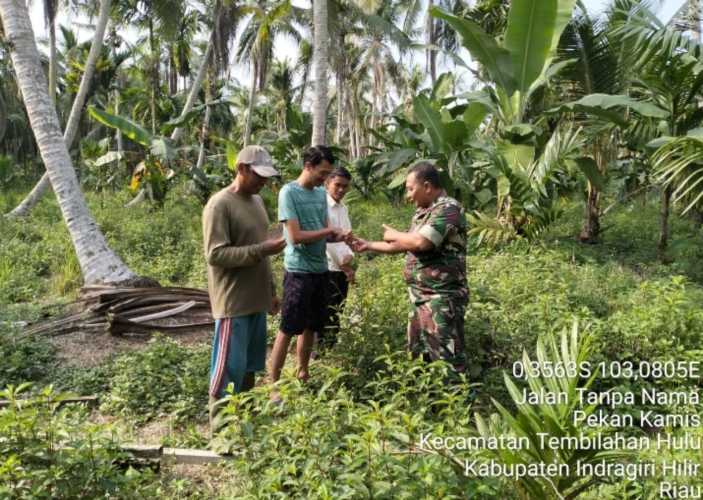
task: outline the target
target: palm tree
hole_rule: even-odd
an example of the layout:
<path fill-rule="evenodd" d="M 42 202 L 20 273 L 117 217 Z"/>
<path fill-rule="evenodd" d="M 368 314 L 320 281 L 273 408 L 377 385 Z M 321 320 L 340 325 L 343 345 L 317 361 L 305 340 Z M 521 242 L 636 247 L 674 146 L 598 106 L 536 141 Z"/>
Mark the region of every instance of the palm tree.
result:
<path fill-rule="evenodd" d="M 178 76 L 185 78 L 191 75 L 191 68 L 190 66 L 192 53 L 191 48 L 198 30 L 199 24 L 199 13 L 195 10 L 189 10 L 179 22 L 177 38 L 169 44 L 168 53 L 168 77 L 169 91 L 170 95 L 175 95 L 178 91 Z"/>
<path fill-rule="evenodd" d="M 241 35 L 237 58 L 239 62 L 250 61 L 251 70 L 248 107 L 242 141 L 245 146 L 249 143 L 252 132 L 252 122 L 257 94 L 265 88 L 268 69 L 273 57 L 273 43 L 276 37 L 283 34 L 290 36 L 296 41 L 300 41 L 302 37 L 293 24 L 301 15 L 300 9 L 293 7 L 290 0 L 275 0 L 271 1 L 261 2 L 257 5 L 248 5 L 241 10 L 252 14 Z"/>
<path fill-rule="evenodd" d="M 26 163 L 33 160 L 37 157 L 36 146 L 29 127 L 29 120 L 21 100 L 20 93 L 10 59 L 9 46 L 3 35 L 2 27 L 0 23 L 0 83 L 0 131 L 0 153 L 9 155 L 16 159 L 18 163 Z"/>
<path fill-rule="evenodd" d="M 362 26 L 359 34 L 355 36 L 356 42 L 362 49 L 356 70 L 370 76 L 372 87 L 371 97 L 372 107 L 370 118 L 369 129 L 374 131 L 382 121 L 382 117 L 387 108 L 390 97 L 388 92 L 392 83 L 398 86 L 402 80 L 400 66 L 395 57 L 395 51 L 402 55 L 411 48 L 411 38 L 398 27 L 403 12 L 399 4 L 382 3 L 377 10 L 361 19 Z M 370 138 L 369 144 L 375 140 Z"/>
<path fill-rule="evenodd" d="M 315 91 L 312 108 L 313 124 L 312 144 L 325 144 L 327 113 L 329 65 L 329 49 L 330 39 L 328 25 L 328 0 L 313 0 L 313 65 L 315 69 Z"/>
<path fill-rule="evenodd" d="M 302 107 L 305 96 L 307 86 L 312 65 L 312 58 L 313 48 L 311 43 L 307 39 L 302 39 L 298 46 L 298 57 L 295 64 L 296 72 L 302 77 L 297 96 L 297 102 L 299 107 Z"/>
<path fill-rule="evenodd" d="M 271 106 L 275 116 L 275 122 L 276 128 L 279 133 L 286 133 L 288 124 L 287 121 L 288 114 L 292 107 L 293 103 L 293 81 L 294 69 L 287 60 L 275 61 L 272 67 L 269 93 Z"/>
<path fill-rule="evenodd" d="M 86 284 L 103 283 L 120 283 L 133 280 L 137 277 L 108 246 L 103 235 L 89 211 L 82 193 L 60 128 L 57 114 L 48 93 L 46 79 L 42 70 L 25 0 L 0 0 L 0 13 L 6 37 L 10 43 L 12 60 L 33 131 L 75 249 L 84 279 Z"/>
<path fill-rule="evenodd" d="M 100 55 L 111 6 L 111 0 L 101 0 L 98 20 L 88 56 L 85 63 L 85 70 L 83 74 L 77 95 L 75 96 L 64 134 L 64 138 L 67 148 L 70 149 L 77 134 L 78 127 L 87 97 L 97 61 Z M 31 191 L 16 208 L 9 212 L 8 216 L 19 217 L 27 216 L 31 210 L 42 198 L 50 186 L 49 176 L 47 171 Z"/>
<path fill-rule="evenodd" d="M 133 22 L 138 25 L 146 27 L 148 32 L 147 38 L 148 52 L 145 57 L 145 66 L 144 70 L 150 85 L 149 103 L 152 133 L 156 133 L 157 111 L 156 97 L 160 94 L 161 41 L 170 42 L 175 41 L 180 23 L 185 13 L 186 2 L 182 0 L 125 0 L 117 5 L 118 15 L 122 21 Z"/>
<path fill-rule="evenodd" d="M 224 6 L 221 0 L 216 0 L 213 6 L 212 25 L 205 50 L 197 73 L 193 80 L 185 103 L 179 116 L 179 120 L 184 119 L 192 109 L 208 72 L 213 73 L 219 73 L 223 72 L 228 61 L 229 44 L 236 34 L 236 29 L 243 13 L 243 8 L 235 2 L 228 2 Z M 205 89 L 206 107 L 200 134 L 198 158 L 194 170 L 199 171 L 203 166 L 205 158 L 205 144 L 209 129 L 209 123 L 211 115 L 211 108 L 208 104 L 211 93 L 212 78 L 209 78 Z M 137 195 L 126 206 L 135 206 L 147 198 L 145 189 L 140 189 Z M 180 140 L 185 129 L 183 126 L 178 126 L 171 133 L 170 140 L 176 142 Z"/>
<path fill-rule="evenodd" d="M 602 20 L 593 20 L 585 10 L 581 10 L 572 20 L 566 28 L 560 42 L 559 52 L 562 59 L 574 61 L 559 74 L 559 91 L 563 99 L 574 100 L 593 93 L 610 94 L 617 94 L 626 92 L 629 77 L 627 69 L 628 57 L 619 47 L 612 34 L 612 26 L 620 15 L 619 6 L 613 6 Z M 614 160 L 617 154 L 618 140 L 618 129 L 612 123 L 594 117 L 583 121 L 584 133 L 590 136 L 591 154 L 601 177 L 605 177 L 608 164 Z M 593 243 L 598 240 L 600 231 L 600 190 L 598 184 L 588 180 L 587 185 L 587 196 L 585 216 L 579 236 L 581 242 Z"/>
<path fill-rule="evenodd" d="M 43 0 L 43 8 L 46 27 L 49 33 L 50 52 L 49 61 L 49 95 L 53 103 L 56 103 L 57 69 L 57 55 L 56 32 L 56 19 L 59 8 L 59 0 Z"/>

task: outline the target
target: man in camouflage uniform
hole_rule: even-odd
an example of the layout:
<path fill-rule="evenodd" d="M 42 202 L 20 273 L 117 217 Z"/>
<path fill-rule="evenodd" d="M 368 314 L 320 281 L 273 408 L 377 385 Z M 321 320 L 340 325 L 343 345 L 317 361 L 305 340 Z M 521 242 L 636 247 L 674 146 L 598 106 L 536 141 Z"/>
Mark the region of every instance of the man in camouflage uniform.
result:
<path fill-rule="evenodd" d="M 356 238 L 352 243 L 354 251 L 372 251 L 389 254 L 407 252 L 404 273 L 413 307 L 408 326 L 408 349 L 415 355 L 430 360 L 442 359 L 448 362 L 460 373 L 465 370 L 464 333 L 464 314 L 469 295 L 466 277 L 466 241 L 467 225 L 463 207 L 454 199 L 446 195 L 440 185 L 439 173 L 431 163 L 421 162 L 411 169 L 406 180 L 406 195 L 417 207 L 409 232 L 400 232 L 384 224 L 384 241 L 371 242 Z"/>

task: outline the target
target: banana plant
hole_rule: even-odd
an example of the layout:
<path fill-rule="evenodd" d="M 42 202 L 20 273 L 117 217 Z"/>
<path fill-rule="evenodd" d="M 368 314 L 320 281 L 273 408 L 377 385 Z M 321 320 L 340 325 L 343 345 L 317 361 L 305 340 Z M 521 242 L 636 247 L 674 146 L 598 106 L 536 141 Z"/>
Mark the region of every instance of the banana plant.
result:
<path fill-rule="evenodd" d="M 518 133 L 531 130 L 527 109 L 530 98 L 537 89 L 544 85 L 553 74 L 566 66 L 568 60 L 553 64 L 560 36 L 570 19 L 576 0 L 514 0 L 509 11 L 507 26 L 502 45 L 489 35 L 476 23 L 468 19 L 463 19 L 436 7 L 431 8 L 432 15 L 447 22 L 461 36 L 463 45 L 481 66 L 495 85 L 486 89 L 494 93 L 497 106 L 496 113 L 503 127 Z"/>
<path fill-rule="evenodd" d="M 406 113 L 402 107 L 393 116 L 392 123 L 383 130 L 372 132 L 384 146 L 383 150 L 364 160 L 363 164 L 368 167 L 370 162 L 376 165 L 376 177 L 389 179 L 388 188 L 393 189 L 402 185 L 405 179 L 407 168 L 419 159 L 429 160 L 435 163 L 440 170 L 443 185 L 447 191 L 457 195 L 458 190 L 470 183 L 473 177 L 472 165 L 478 130 L 489 110 L 486 96 L 477 92 L 469 99 L 460 100 L 458 96 L 449 96 L 450 91 L 453 86 L 453 75 L 446 73 L 439 77 L 431 91 L 424 91 L 412 99 L 412 109 Z M 475 186 L 465 191 L 470 198 L 475 190 Z"/>
<path fill-rule="evenodd" d="M 135 122 L 127 118 L 90 106 L 88 110 L 91 117 L 103 125 L 120 131 L 128 139 L 144 148 L 143 155 L 139 155 L 141 159 L 133 170 L 129 188 L 136 193 L 140 188 L 145 187 L 148 196 L 158 204 L 163 203 L 168 187 L 168 181 L 175 176 L 175 172 L 167 166 L 174 159 L 176 151 L 167 137 L 153 134 Z M 121 155 L 115 151 L 108 151 L 106 154 L 95 160 L 95 165 L 103 165 L 121 159 Z"/>
<path fill-rule="evenodd" d="M 498 138 L 485 146 L 488 161 L 485 170 L 495 177 L 497 212 L 494 216 L 476 211 L 472 217 L 472 231 L 486 241 L 499 242 L 518 236 L 535 237 L 558 213 L 549 194 L 556 185 L 549 185 L 556 177 L 534 175 L 541 169 L 545 171 L 567 170 L 573 165 L 586 176 L 593 175 L 593 170 L 585 159 L 578 159 L 578 151 L 568 146 L 578 142 L 578 129 L 561 132 L 563 136 L 551 137 L 558 128 L 545 123 L 545 116 L 530 113 L 535 92 L 549 83 L 551 79 L 574 60 L 556 61 L 556 51 L 561 34 L 571 18 L 575 0 L 513 0 L 508 16 L 506 32 L 501 42 L 489 35 L 476 22 L 459 17 L 435 7 L 431 9 L 432 15 L 447 22 L 461 37 L 463 45 L 480 65 L 483 72 L 492 84 L 483 89 L 491 118 L 488 128 L 496 131 Z"/>
<path fill-rule="evenodd" d="M 478 237 L 479 244 L 485 242 L 494 246 L 518 238 L 535 239 L 562 215 L 558 201 L 561 193 L 574 191 L 577 187 L 574 181 L 576 173 L 587 173 L 599 186 L 603 182 L 589 159 L 580 156 L 584 143 L 580 129 L 569 126 L 559 126 L 551 136 L 537 159 L 532 159 L 533 152 L 530 147 L 514 148 L 512 152 L 515 156 L 512 165 L 505 152 L 500 149 L 501 145 L 494 151 L 489 151 L 490 165 L 487 169 L 496 180 L 496 192 L 498 211 L 495 216 L 477 211 L 469 214 L 470 233 Z"/>

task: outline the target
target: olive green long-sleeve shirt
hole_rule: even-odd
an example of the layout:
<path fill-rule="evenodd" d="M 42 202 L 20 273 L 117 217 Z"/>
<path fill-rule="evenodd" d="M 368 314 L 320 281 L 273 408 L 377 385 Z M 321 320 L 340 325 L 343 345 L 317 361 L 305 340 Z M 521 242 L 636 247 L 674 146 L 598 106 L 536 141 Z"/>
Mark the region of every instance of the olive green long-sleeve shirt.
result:
<path fill-rule="evenodd" d="M 269 220 L 261 197 L 257 195 L 248 196 L 233 192 L 226 188 L 213 195 L 208 202 L 203 213 L 203 226 L 204 248 L 208 272 L 208 285 L 213 317 L 217 319 L 269 311 L 274 293 L 269 258 L 263 255 L 262 244 L 267 238 Z"/>

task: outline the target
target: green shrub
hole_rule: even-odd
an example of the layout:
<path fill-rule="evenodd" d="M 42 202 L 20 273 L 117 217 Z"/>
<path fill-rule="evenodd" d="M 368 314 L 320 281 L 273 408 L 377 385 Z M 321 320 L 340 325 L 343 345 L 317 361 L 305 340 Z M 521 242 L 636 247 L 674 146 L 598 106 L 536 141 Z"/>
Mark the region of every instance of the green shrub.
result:
<path fill-rule="evenodd" d="M 640 361 L 700 359 L 703 342 L 703 311 L 700 306 L 703 299 L 703 292 L 681 276 L 675 276 L 668 279 L 644 282 L 631 293 L 621 299 L 618 310 L 612 314 L 602 329 L 602 352 L 605 359 L 629 360 L 635 362 Z"/>
<path fill-rule="evenodd" d="M 95 395 L 99 396 L 109 393 L 110 387 L 110 380 L 113 374 L 113 361 L 111 358 L 96 366 L 80 366 L 76 365 L 62 366 L 55 370 L 52 381 L 53 385 L 60 390 L 69 391 L 81 395 Z"/>
<path fill-rule="evenodd" d="M 404 354 L 385 355 L 378 363 L 382 368 L 376 377 L 366 381 L 362 392 L 368 399 L 356 400 L 348 387 L 356 375 L 318 363 L 312 384 L 305 386 L 290 378 L 278 382 L 284 403 L 281 408 L 269 402 L 269 388 L 262 387 L 247 393 L 230 395 L 218 419 L 225 426 L 214 442 L 216 449 L 235 453 L 233 464 L 242 489 L 236 492 L 236 497 L 267 498 L 465 498 L 486 489 L 482 482 L 466 478 L 441 456 L 413 453 L 414 446 L 422 433 L 432 432 L 440 434 L 449 430 L 458 435 L 468 431 L 470 404 L 466 401 L 470 388 L 465 382 L 447 384 L 450 367 L 443 363 L 426 364 L 418 360 L 411 360 Z"/>
<path fill-rule="evenodd" d="M 402 259 L 398 257 L 381 257 L 361 265 L 357 274 L 357 283 L 352 286 L 341 320 L 341 329 L 337 346 L 330 355 L 334 364 L 355 375 L 358 383 L 362 385 L 374 376 L 379 367 L 378 358 L 389 350 L 403 350 L 406 342 L 406 329 L 409 305 L 402 276 Z"/>
<path fill-rule="evenodd" d="M 0 389 L 12 384 L 14 385 L 30 381 L 43 381 L 48 378 L 55 365 L 55 348 L 49 343 L 41 338 L 20 335 L 17 329 L 5 328 L 0 328 L 0 379 Z"/>
<path fill-rule="evenodd" d="M 172 414 L 178 419 L 202 417 L 207 411 L 210 351 L 209 346 L 203 345 L 192 347 L 185 347 L 166 337 L 156 335 L 144 349 L 121 355 L 115 359 L 110 369 L 109 390 L 101 407 L 105 411 L 131 417 L 139 421 L 145 421 L 161 415 Z"/>
<path fill-rule="evenodd" d="M 142 498 L 153 495 L 155 491 L 148 483 L 154 480 L 151 473 L 121 468 L 118 463 L 126 458 L 114 441 L 108 428 L 87 422 L 85 410 L 74 405 L 59 406 L 60 401 L 68 395 L 55 393 L 51 387 L 44 389 L 36 396 L 29 399 L 21 399 L 29 386 L 24 385 L 17 387 L 10 386 L 0 392 L 0 399 L 11 400 L 10 406 L 0 409 L 0 498 L 32 498 L 63 499 L 108 497 L 115 498 Z"/>

